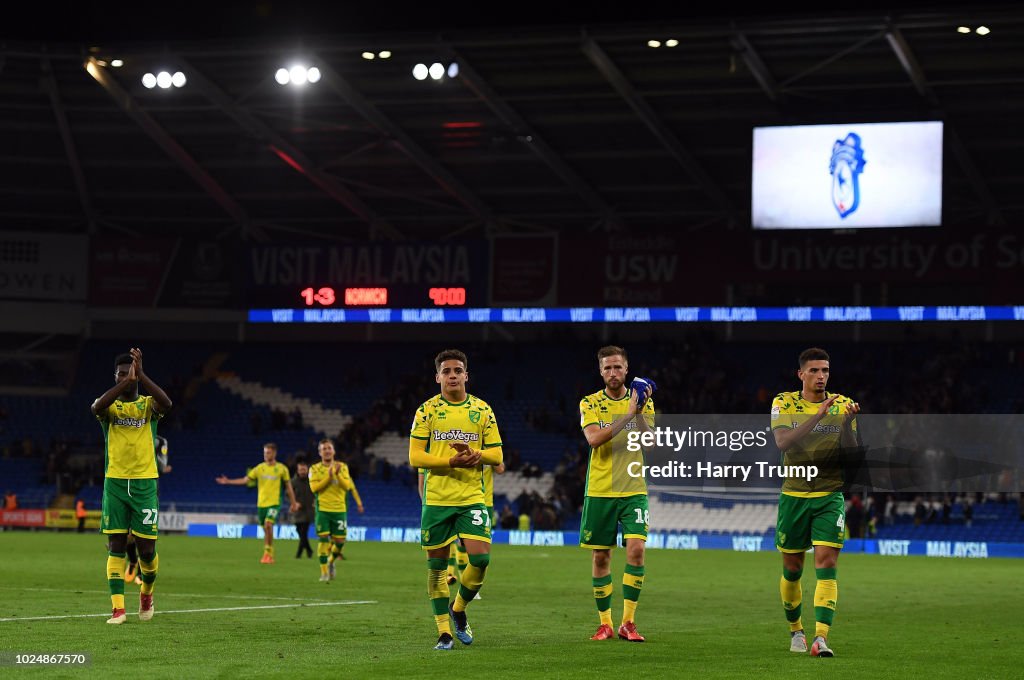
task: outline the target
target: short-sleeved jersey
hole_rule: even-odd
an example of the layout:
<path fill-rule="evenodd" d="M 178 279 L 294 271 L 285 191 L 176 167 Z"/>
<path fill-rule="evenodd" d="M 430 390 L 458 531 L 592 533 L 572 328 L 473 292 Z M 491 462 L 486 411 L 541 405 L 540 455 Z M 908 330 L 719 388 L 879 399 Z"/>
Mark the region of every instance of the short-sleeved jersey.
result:
<path fill-rule="evenodd" d="M 290 482 L 290 475 L 287 466 L 279 462 L 269 465 L 265 461 L 247 472 L 247 478 L 257 481 L 258 487 L 257 507 L 267 507 L 280 505 L 281 498 L 282 482 Z"/>
<path fill-rule="evenodd" d="M 628 474 L 629 463 L 637 461 L 643 464 L 643 451 L 630 452 L 626 447 L 628 432 L 638 429 L 637 420 L 632 420 L 613 439 L 590 451 L 585 495 L 595 497 L 623 497 L 647 493 L 645 479 L 641 476 L 634 477 Z M 601 429 L 611 427 L 614 421 L 627 415 L 632 392 L 629 388 L 621 399 L 612 399 L 604 390 L 585 396 L 579 403 L 581 429 L 596 423 Z M 655 412 L 653 399 L 647 399 L 641 410 L 644 418 L 652 425 Z"/>
<path fill-rule="evenodd" d="M 821 497 L 842 489 L 843 482 L 841 473 L 842 465 L 840 458 L 841 434 L 845 410 L 854 402 L 851 398 L 826 391 L 822 402 L 833 396 L 837 397 L 826 416 L 820 420 L 813 430 L 782 454 L 783 466 L 800 466 L 813 465 L 819 468 L 819 476 L 809 481 L 803 476 L 789 477 L 785 479 L 781 490 L 783 494 L 800 497 Z M 779 393 L 773 400 L 771 411 L 771 429 L 795 428 L 816 414 L 821 403 L 804 400 L 801 391 Z M 852 430 L 856 434 L 857 425 L 855 417 L 852 423 Z"/>
<path fill-rule="evenodd" d="M 316 506 L 319 511 L 332 512 L 347 512 L 347 494 L 354 486 L 347 464 L 337 461 L 341 466 L 340 471 L 323 490 L 316 494 Z M 330 476 L 328 467 L 322 462 L 317 462 L 309 468 L 310 487 L 317 486 Z"/>
<path fill-rule="evenodd" d="M 158 421 L 163 415 L 154 409 L 156 402 L 152 396 L 139 396 L 136 400 L 127 402 L 116 399 L 104 412 L 96 415 L 103 431 L 105 442 L 105 476 L 109 478 L 126 479 L 150 479 L 158 477 L 154 441 Z"/>
<path fill-rule="evenodd" d="M 453 403 L 438 395 L 425 402 L 417 409 L 410 434 L 410 438 L 426 440 L 426 453 L 447 459 L 457 452 L 448 444 L 461 441 L 476 450 L 480 450 L 503 446 L 493 410 L 487 403 L 469 393 L 465 401 Z M 484 503 L 484 486 L 481 468 L 441 468 L 424 469 L 424 505 L 461 506 Z"/>

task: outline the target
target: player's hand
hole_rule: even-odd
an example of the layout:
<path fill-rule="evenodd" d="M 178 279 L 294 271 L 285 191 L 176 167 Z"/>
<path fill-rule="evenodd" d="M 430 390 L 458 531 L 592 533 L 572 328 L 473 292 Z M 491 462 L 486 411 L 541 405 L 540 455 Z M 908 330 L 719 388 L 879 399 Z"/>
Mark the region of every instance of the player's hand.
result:
<path fill-rule="evenodd" d="M 332 477 L 336 477 L 340 474 L 341 466 L 340 462 L 333 462 L 330 468 L 330 474 Z"/>
<path fill-rule="evenodd" d="M 632 416 L 636 415 L 639 409 L 638 405 L 639 401 L 639 394 L 637 391 L 633 390 L 630 398 L 628 408 L 627 415 Z"/>
<path fill-rule="evenodd" d="M 141 378 L 144 374 L 142 364 L 142 353 L 140 348 L 131 348 L 130 353 L 133 358 L 133 366 L 135 370 L 136 379 Z"/>
<path fill-rule="evenodd" d="M 460 453 L 449 458 L 449 466 L 455 468 L 472 468 L 478 466 L 480 459 L 480 453 Z"/>
<path fill-rule="evenodd" d="M 172 472 L 172 465 L 168 465 L 163 468 L 162 473 L 163 474 L 167 474 Z"/>
<path fill-rule="evenodd" d="M 364 507 L 362 504 L 358 504 L 357 507 L 359 514 L 363 514 L 364 512 Z"/>
<path fill-rule="evenodd" d="M 218 476 L 215 481 L 219 484 L 223 485 L 228 483 L 228 478 L 227 476 L 222 474 L 223 475 Z"/>
<path fill-rule="evenodd" d="M 449 467 L 460 467 L 467 468 L 474 467 L 479 463 L 481 456 L 480 451 L 474 451 L 466 442 L 456 442 L 449 444 L 457 453 L 449 459 Z"/>
<path fill-rule="evenodd" d="M 468 443 L 462 442 L 454 442 L 449 445 L 459 453 L 457 454 L 466 454 L 472 456 L 474 456 L 478 462 L 482 452 L 473 450 Z"/>
<path fill-rule="evenodd" d="M 289 509 L 290 513 L 296 513 L 301 507 L 301 503 L 295 502 L 290 504 L 290 508 Z"/>
<path fill-rule="evenodd" d="M 860 408 L 858 402 L 853 402 L 848 405 L 844 414 L 844 418 L 843 425 L 849 427 L 854 417 L 860 412 Z"/>
<path fill-rule="evenodd" d="M 839 395 L 834 395 L 824 401 L 819 407 L 816 414 L 820 417 L 822 417 L 828 414 L 829 410 L 837 399 Z"/>

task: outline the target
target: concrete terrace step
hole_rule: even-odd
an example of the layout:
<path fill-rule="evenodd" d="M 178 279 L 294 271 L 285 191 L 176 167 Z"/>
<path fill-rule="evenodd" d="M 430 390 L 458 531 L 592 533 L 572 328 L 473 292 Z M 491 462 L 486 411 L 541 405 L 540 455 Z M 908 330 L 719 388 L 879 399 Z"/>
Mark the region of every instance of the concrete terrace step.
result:
<path fill-rule="evenodd" d="M 303 424 L 326 436 L 334 436 L 351 423 L 353 417 L 335 409 L 327 408 L 307 398 L 294 395 L 279 388 L 265 385 L 259 382 L 245 381 L 236 375 L 217 376 L 215 382 L 221 389 L 239 396 L 256 405 L 278 408 L 290 413 L 297 407 L 302 414 Z"/>

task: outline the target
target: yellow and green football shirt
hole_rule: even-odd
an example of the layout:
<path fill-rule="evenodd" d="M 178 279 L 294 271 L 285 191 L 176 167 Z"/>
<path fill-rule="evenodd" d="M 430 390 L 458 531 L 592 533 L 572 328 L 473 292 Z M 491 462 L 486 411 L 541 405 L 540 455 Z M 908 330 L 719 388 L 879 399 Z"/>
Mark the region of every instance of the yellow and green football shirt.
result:
<path fill-rule="evenodd" d="M 840 452 L 841 448 L 841 434 L 845 410 L 854 402 L 851 398 L 826 392 L 822 402 L 833 396 L 837 397 L 826 416 L 822 418 L 812 431 L 783 453 L 782 462 L 784 466 L 815 465 L 819 470 L 819 476 L 809 481 L 805 477 L 799 476 L 786 478 L 781 489 L 782 494 L 799 497 L 821 497 L 842 489 L 842 483 Z M 771 429 L 795 428 L 816 414 L 821 403 L 804 399 L 801 391 L 779 393 L 773 400 L 771 411 Z M 857 425 L 855 417 L 852 423 L 852 431 L 856 433 Z"/>
<path fill-rule="evenodd" d="M 105 443 L 105 477 L 119 479 L 152 479 L 158 477 L 154 441 L 158 421 L 163 415 L 154 409 L 156 402 L 152 396 L 139 396 L 136 400 L 127 402 L 116 399 L 104 412 L 96 415 L 103 431 Z"/>
<path fill-rule="evenodd" d="M 593 497 L 624 497 L 647 493 L 646 484 L 642 476 L 635 477 L 628 474 L 629 463 L 637 461 L 643 464 L 643 451 L 630 452 L 626 449 L 626 440 L 628 433 L 638 428 L 636 420 L 632 420 L 613 439 L 590 451 L 585 495 Z M 604 390 L 585 396 L 579 403 L 581 430 L 594 423 L 603 428 L 611 427 L 613 422 L 627 414 L 632 391 L 628 389 L 621 399 L 612 399 Z M 652 426 L 655 413 L 653 399 L 648 398 L 641 410 L 643 416 Z"/>
<path fill-rule="evenodd" d="M 355 488 L 347 464 L 340 462 L 341 468 L 339 474 L 322 490 L 316 494 L 317 509 L 326 512 L 347 512 L 347 492 Z M 309 468 L 309 482 L 311 487 L 319 485 L 326 479 L 330 477 L 329 468 L 322 462 L 317 462 Z"/>
<path fill-rule="evenodd" d="M 493 410 L 485 401 L 469 394 L 463 402 L 452 403 L 439 395 L 423 403 L 417 410 L 409 437 L 426 441 L 426 452 L 446 460 L 457 452 L 448 445 L 455 442 L 463 442 L 477 450 L 503 446 Z M 463 506 L 475 504 L 484 504 L 484 486 L 481 468 L 442 468 L 424 469 L 424 504 L 435 506 Z"/>
<path fill-rule="evenodd" d="M 290 475 L 287 466 L 277 461 L 272 466 L 264 462 L 249 470 L 247 478 L 257 481 L 258 485 L 258 507 L 280 506 L 282 483 L 290 481 Z"/>

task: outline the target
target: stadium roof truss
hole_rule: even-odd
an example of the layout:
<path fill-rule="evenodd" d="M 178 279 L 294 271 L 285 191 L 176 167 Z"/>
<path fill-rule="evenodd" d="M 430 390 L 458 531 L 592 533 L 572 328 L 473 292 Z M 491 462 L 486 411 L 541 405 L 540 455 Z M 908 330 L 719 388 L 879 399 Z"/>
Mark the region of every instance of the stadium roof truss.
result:
<path fill-rule="evenodd" d="M 1019 160 L 1024 141 L 1024 5 L 886 15 L 877 13 L 787 18 L 507 29 L 432 35 L 345 35 L 272 45 L 259 41 L 80 46 L 7 43 L 0 47 L 0 224 L 5 229 L 100 233 L 240 236 L 257 240 L 312 237 L 347 240 L 443 238 L 500 231 L 595 230 L 646 227 L 689 229 L 745 227 L 749 220 L 752 127 L 773 125 L 943 119 L 945 125 L 945 223 L 969 227 L 1020 222 L 1024 214 L 1024 177 Z M 293 62 L 320 68 L 321 81 L 298 88 L 278 85 L 274 71 Z M 141 76 L 164 69 L 187 75 L 183 88 L 145 88 Z M 455 77 L 413 79 L 413 64 L 459 64 Z M 366 60 L 361 53 L 387 49 L 393 56 Z"/>

